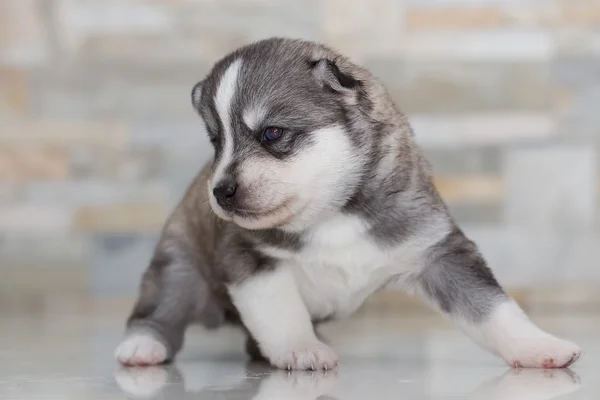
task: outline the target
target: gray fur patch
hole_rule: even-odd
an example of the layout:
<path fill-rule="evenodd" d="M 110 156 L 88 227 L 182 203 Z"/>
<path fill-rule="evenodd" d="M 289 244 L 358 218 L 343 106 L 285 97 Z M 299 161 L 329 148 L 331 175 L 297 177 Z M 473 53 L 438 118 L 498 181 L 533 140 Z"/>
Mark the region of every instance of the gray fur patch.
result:
<path fill-rule="evenodd" d="M 467 239 L 459 229 L 455 228 L 447 237 L 429 250 L 425 266 L 416 279 L 416 284 L 421 286 L 427 295 L 446 313 L 458 315 L 472 322 L 481 322 L 498 303 L 506 299 L 506 295 L 501 288 L 473 242 Z"/>

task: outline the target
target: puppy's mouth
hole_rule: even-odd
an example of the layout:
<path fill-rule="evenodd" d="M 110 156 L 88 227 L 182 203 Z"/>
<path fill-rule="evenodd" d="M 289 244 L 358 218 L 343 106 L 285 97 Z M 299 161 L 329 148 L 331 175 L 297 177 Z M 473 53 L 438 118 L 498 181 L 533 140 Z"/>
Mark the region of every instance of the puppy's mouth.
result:
<path fill-rule="evenodd" d="M 268 217 L 285 212 L 289 214 L 293 214 L 290 208 L 291 203 L 293 203 L 293 199 L 283 200 L 279 205 L 261 210 L 245 209 L 233 206 L 229 211 L 230 215 L 233 217 L 237 217 L 249 219 L 256 219 Z"/>
<path fill-rule="evenodd" d="M 281 227 L 289 223 L 298 212 L 291 209 L 295 199 L 292 198 L 282 202 L 279 205 L 265 209 L 259 210 L 236 207 L 230 207 L 226 210 L 219 206 L 219 210 L 214 213 L 226 220 L 231 221 L 240 226 L 247 229 L 265 229 Z"/>

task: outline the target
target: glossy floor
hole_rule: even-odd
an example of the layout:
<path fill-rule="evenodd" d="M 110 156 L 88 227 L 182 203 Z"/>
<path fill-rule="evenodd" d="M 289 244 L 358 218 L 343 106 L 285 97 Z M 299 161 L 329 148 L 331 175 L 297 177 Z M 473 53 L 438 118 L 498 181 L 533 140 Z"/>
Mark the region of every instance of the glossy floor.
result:
<path fill-rule="evenodd" d="M 100 313 L 95 311 L 71 313 L 57 311 L 33 315 L 16 314 L 0 316 L 0 399 L 152 399 L 253 399 L 257 400 L 316 399 L 480 399 L 486 400 L 549 399 L 600 399 L 600 318 L 593 314 L 574 316 L 549 316 L 533 318 L 544 328 L 575 341 L 584 347 L 585 354 L 572 369 L 546 371 L 542 370 L 510 370 L 498 360 L 480 350 L 461 334 L 435 316 L 391 314 L 361 315 L 347 321 L 326 326 L 322 331 L 341 356 L 340 370 L 324 373 L 292 373 L 272 370 L 263 366 L 247 364 L 242 349 L 242 336 L 236 331 L 227 329 L 214 332 L 193 329 L 189 331 L 185 348 L 174 365 L 149 368 L 122 368 L 113 361 L 113 351 L 122 334 L 123 313 Z"/>

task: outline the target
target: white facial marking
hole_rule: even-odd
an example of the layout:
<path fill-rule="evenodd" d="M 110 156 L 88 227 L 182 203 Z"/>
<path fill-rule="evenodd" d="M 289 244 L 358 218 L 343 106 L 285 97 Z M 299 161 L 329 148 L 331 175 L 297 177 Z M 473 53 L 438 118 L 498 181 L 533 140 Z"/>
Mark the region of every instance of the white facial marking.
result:
<path fill-rule="evenodd" d="M 353 147 L 343 127 L 338 125 L 332 125 L 311 132 L 312 144 L 300 150 L 298 154 L 287 160 L 282 161 L 274 158 L 250 158 L 242 164 L 240 181 L 249 186 L 258 188 L 252 195 L 252 202 L 258 205 L 269 205 L 272 209 L 285 204 L 276 212 L 266 214 L 254 219 L 234 218 L 234 222 L 243 227 L 250 229 L 260 229 L 277 226 L 290 231 L 302 229 L 314 222 L 323 211 L 336 211 L 354 190 L 363 164 L 361 157 Z"/>
<path fill-rule="evenodd" d="M 231 104 L 235 94 L 239 73 L 242 63 L 241 59 L 237 59 L 228 67 L 217 87 L 215 100 L 217 113 L 221 121 L 223 129 L 222 135 L 223 145 L 222 153 L 214 172 L 212 181 L 216 185 L 222 178 L 223 173 L 226 168 L 231 162 L 233 154 L 233 135 L 231 123 Z"/>
<path fill-rule="evenodd" d="M 245 124 L 249 129 L 253 130 L 257 130 L 264 119 L 266 114 L 266 110 L 261 106 L 252 106 L 245 109 L 243 115 L 243 120 Z"/>

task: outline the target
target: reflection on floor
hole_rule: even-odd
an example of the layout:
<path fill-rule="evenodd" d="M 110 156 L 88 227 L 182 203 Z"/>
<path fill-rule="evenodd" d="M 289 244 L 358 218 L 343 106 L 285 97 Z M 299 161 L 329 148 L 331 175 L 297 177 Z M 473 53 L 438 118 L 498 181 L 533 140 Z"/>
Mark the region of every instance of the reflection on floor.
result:
<path fill-rule="evenodd" d="M 71 313 L 58 311 L 34 315 L 14 313 L 0 317 L 0 399 L 189 399 L 320 400 L 329 399 L 347 400 L 362 399 L 439 399 L 458 398 L 491 400 L 546 399 L 600 399 L 600 367 L 600 319 L 598 315 L 558 316 L 538 316 L 535 320 L 545 329 L 575 341 L 584 347 L 585 353 L 578 363 L 569 370 L 510 370 L 499 360 L 480 350 L 461 334 L 434 315 L 367 314 L 323 327 L 322 331 L 340 355 L 341 363 L 339 370 L 322 373 L 275 371 L 263 365 L 248 364 L 243 353 L 242 335 L 231 328 L 209 333 L 195 327 L 188 332 L 185 349 L 173 365 L 145 368 L 127 368 L 118 366 L 113 360 L 113 351 L 121 336 L 124 311 L 115 313 L 81 312 Z"/>

